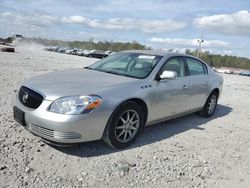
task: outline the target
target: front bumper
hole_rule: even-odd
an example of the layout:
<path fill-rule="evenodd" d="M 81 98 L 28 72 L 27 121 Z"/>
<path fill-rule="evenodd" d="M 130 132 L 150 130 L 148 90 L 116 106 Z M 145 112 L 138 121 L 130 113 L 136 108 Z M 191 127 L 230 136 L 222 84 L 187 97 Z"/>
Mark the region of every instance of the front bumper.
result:
<path fill-rule="evenodd" d="M 90 141 L 97 140 L 101 139 L 107 122 L 109 117 L 111 113 L 101 109 L 96 109 L 93 113 L 87 114 L 73 115 L 69 115 L 59 114 L 47 111 L 47 109 L 52 102 L 53 101 L 43 100 L 42 104 L 36 109 L 32 109 L 25 106 L 20 102 L 18 96 L 15 99 L 15 106 L 22 110 L 24 113 L 24 118 L 25 124 L 24 128 L 36 135 L 47 140 L 58 143 L 77 143 Z"/>

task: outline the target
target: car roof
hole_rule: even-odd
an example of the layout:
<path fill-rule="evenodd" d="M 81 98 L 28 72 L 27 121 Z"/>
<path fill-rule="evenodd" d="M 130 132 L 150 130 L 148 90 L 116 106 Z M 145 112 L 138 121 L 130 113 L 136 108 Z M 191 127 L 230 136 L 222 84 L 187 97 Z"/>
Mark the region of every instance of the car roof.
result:
<path fill-rule="evenodd" d="M 128 50 L 124 51 L 121 52 L 125 52 L 136 53 L 141 53 L 151 55 L 167 56 L 169 57 L 174 56 L 182 56 L 191 57 L 195 58 L 196 57 L 186 54 L 185 54 L 174 52 L 169 52 L 158 50 Z"/>

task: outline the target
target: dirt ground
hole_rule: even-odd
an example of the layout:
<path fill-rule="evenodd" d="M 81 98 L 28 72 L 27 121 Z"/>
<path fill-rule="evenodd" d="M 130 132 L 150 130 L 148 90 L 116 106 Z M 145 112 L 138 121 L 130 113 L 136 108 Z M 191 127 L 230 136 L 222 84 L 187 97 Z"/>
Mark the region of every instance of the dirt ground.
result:
<path fill-rule="evenodd" d="M 23 81 L 31 76 L 48 72 L 76 68 L 81 68 L 97 60 L 93 59 L 44 51 L 32 48 L 26 49 L 17 47 L 15 53 L 0 52 L 0 187 L 88 187 L 220 187 L 249 187 L 250 183 L 250 77 L 234 75 L 224 75 L 224 89 L 217 109 L 213 117 L 206 119 L 193 114 L 180 118 L 172 120 L 146 128 L 141 136 L 133 146 L 124 150 L 111 149 L 101 141 L 91 142 L 64 148 L 50 146 L 42 142 L 41 139 L 31 134 L 13 120 L 12 113 L 12 97 L 17 91 Z"/>

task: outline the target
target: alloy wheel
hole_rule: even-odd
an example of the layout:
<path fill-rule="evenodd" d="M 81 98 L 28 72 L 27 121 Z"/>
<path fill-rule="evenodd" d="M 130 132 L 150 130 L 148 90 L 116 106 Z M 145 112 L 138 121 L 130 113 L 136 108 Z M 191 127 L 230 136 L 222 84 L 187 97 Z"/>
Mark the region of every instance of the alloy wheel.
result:
<path fill-rule="evenodd" d="M 134 138 L 139 128 L 140 123 L 140 119 L 139 115 L 136 111 L 131 109 L 124 112 L 119 118 L 115 128 L 115 135 L 117 139 L 118 140 L 123 143 L 124 143 L 128 142 Z"/>
<path fill-rule="evenodd" d="M 217 98 L 216 95 L 212 95 L 208 104 L 208 114 L 212 114 L 216 107 Z"/>

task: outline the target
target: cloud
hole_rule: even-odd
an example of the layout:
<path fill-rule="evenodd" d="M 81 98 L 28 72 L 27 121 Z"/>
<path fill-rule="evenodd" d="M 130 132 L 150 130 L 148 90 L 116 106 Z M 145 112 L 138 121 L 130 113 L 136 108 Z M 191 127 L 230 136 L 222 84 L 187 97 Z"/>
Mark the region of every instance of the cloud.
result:
<path fill-rule="evenodd" d="M 4 13 L 0 13 L 0 20 L 1 22 L 9 25 L 10 24 L 14 23 L 16 26 L 20 26 L 24 27 L 24 26 L 33 28 L 38 27 L 49 27 L 57 24 L 59 20 L 58 21 L 58 17 L 50 15 L 37 13 L 26 13 L 20 14 L 22 13 L 6 12 L 2 12 Z"/>
<path fill-rule="evenodd" d="M 96 29 L 115 30 L 137 31 L 145 33 L 162 33 L 177 30 L 181 30 L 187 25 L 183 22 L 172 20 L 166 19 L 168 20 L 150 20 L 144 19 L 116 18 L 112 18 L 104 20 L 86 18 L 86 17 L 76 15 L 74 16 L 64 17 L 62 18 L 62 22 L 72 24 L 79 24 L 83 26 Z"/>
<path fill-rule="evenodd" d="M 232 14 L 223 14 L 208 16 L 201 17 L 194 20 L 194 25 L 199 28 L 205 30 L 209 30 L 217 33 L 224 34 L 233 35 L 250 36 L 250 13 L 247 11 L 243 10 Z"/>
<path fill-rule="evenodd" d="M 198 42 L 199 39 L 191 39 L 173 38 L 161 38 L 153 37 L 155 38 L 151 38 L 150 41 L 156 43 L 168 45 L 179 46 L 193 47 L 197 47 L 199 43 Z M 204 42 L 202 44 L 203 47 L 208 48 L 230 48 L 231 46 L 231 44 L 227 42 L 220 40 L 204 40 Z"/>

